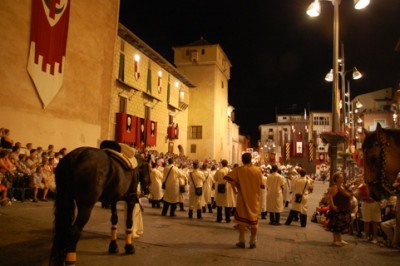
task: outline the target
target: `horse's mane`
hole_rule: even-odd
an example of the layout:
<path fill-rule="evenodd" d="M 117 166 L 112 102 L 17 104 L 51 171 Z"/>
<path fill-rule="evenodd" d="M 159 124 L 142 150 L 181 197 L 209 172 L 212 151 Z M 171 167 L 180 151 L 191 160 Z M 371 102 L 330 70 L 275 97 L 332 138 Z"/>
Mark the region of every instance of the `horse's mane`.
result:
<path fill-rule="evenodd" d="M 392 139 L 395 143 L 396 145 L 400 145 L 400 130 L 396 129 L 387 129 L 381 128 L 380 131 L 381 129 L 383 133 L 388 139 Z M 377 132 L 375 131 L 373 132 L 371 132 L 367 133 L 363 143 L 362 146 L 363 149 L 371 147 L 375 142 L 379 140 L 378 137 Z"/>
<path fill-rule="evenodd" d="M 384 129 L 385 134 L 391 138 L 393 139 L 396 144 L 400 144 L 400 130 L 396 129 Z"/>

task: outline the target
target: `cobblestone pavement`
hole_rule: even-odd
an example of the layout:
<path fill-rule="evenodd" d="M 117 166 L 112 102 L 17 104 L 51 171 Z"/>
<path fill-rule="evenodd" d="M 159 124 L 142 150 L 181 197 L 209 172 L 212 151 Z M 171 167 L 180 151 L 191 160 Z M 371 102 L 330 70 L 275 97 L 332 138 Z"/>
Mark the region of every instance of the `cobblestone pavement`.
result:
<path fill-rule="evenodd" d="M 108 210 L 96 206 L 78 244 L 77 254 L 78 258 L 77 265 L 142 265 L 263 265 L 353 265 L 400 265 L 400 251 L 384 248 L 361 241 L 357 238 L 347 235 L 343 237 L 350 244 L 344 247 L 331 246 L 332 238 L 331 234 L 323 229 L 321 225 L 309 222 L 310 218 L 327 185 L 317 181 L 309 202 L 309 211 L 307 228 L 302 228 L 295 222 L 290 226 L 275 226 L 269 225 L 267 220 L 260 220 L 257 249 L 239 249 L 235 247 L 238 237 L 238 233 L 233 227 L 234 223 L 215 223 L 215 214 L 204 213 L 202 220 L 195 219 L 189 220 L 186 212 L 178 212 L 176 217 L 161 217 L 161 209 L 152 209 L 146 201 L 143 205 L 144 209 L 143 217 L 144 225 L 144 234 L 134 241 L 136 251 L 135 255 L 126 255 L 122 253 L 115 255 L 107 254 L 110 226 L 110 214 Z M 0 265 L 47 265 L 48 256 L 51 244 L 53 213 L 53 202 L 15 202 L 12 206 L 0 208 Z M 122 252 L 124 243 L 124 231 L 120 230 L 118 243 Z M 123 204 L 119 204 L 120 221 L 119 227 L 123 229 Z M 285 222 L 289 209 L 287 207 L 281 217 L 281 223 Z M 246 236 L 248 242 L 249 233 Z"/>

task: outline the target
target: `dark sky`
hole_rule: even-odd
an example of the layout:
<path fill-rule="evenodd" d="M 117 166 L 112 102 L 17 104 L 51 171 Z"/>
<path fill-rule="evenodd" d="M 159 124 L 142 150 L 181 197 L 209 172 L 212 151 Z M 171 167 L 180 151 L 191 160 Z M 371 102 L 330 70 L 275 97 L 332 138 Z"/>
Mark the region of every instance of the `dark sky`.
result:
<path fill-rule="evenodd" d="M 229 104 L 235 107 L 236 122 L 240 127 L 240 133 L 251 137 L 254 145 L 259 137 L 258 125 L 275 122 L 276 109 L 280 115 L 293 112 L 303 113 L 305 109 L 331 111 L 331 99 L 332 85 L 323 79 L 332 67 L 333 27 L 333 6 L 331 2 L 321 0 L 321 16 L 314 18 L 308 17 L 305 12 L 312 0 L 241 0 L 231 1 L 219 0 L 143 1 L 121 0 L 120 13 L 120 22 L 173 64 L 173 54 L 172 47 L 185 45 L 204 37 L 208 42 L 220 44 L 232 63 L 231 76 L 229 83 Z M 360 94 L 389 87 L 397 87 L 400 82 L 400 52 L 395 52 L 394 49 L 400 37 L 400 0 L 372 0 L 369 6 L 362 10 L 354 10 L 353 0 L 342 0 L 340 7 L 340 41 L 344 43 L 346 70 L 350 70 L 354 65 L 364 76 L 361 80 L 352 81 L 350 71 L 345 77 L 350 80 L 352 98 Z"/>

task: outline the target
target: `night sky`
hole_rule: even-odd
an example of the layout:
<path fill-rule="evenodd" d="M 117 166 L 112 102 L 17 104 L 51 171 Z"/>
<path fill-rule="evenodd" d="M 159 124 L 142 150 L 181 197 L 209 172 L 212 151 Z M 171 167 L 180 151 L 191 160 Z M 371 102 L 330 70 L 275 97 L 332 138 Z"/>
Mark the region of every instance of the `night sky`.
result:
<path fill-rule="evenodd" d="M 258 125 L 276 122 L 274 114 L 303 113 L 305 108 L 312 111 L 331 111 L 332 84 L 325 81 L 324 77 L 332 67 L 333 31 L 333 6 L 331 2 L 321 0 L 321 16 L 314 18 L 309 17 L 305 12 L 312 0 L 241 0 L 231 1 L 219 0 L 143 1 L 121 0 L 120 13 L 120 22 L 173 64 L 173 52 L 172 47 L 185 45 L 204 37 L 208 42 L 220 44 L 232 63 L 231 76 L 229 83 L 229 104 L 235 107 L 236 122 L 240 127 L 241 134 L 250 136 L 254 145 L 259 137 Z M 400 0 L 372 0 L 369 6 L 362 10 L 354 10 L 353 0 L 342 0 L 340 7 L 340 41 L 344 43 L 345 59 L 345 69 L 350 70 L 355 66 L 364 76 L 359 80 L 352 80 L 350 71 L 345 77 L 350 80 L 351 94 L 352 98 L 361 94 L 389 87 L 398 87 L 400 82 L 400 51 L 396 53 L 395 48 L 400 36 Z"/>

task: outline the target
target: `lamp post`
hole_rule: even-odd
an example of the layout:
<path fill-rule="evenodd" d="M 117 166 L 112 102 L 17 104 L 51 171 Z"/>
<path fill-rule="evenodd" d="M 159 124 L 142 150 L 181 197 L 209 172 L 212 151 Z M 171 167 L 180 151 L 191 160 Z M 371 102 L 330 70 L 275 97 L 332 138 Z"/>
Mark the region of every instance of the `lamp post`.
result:
<path fill-rule="evenodd" d="M 332 177 L 335 172 L 337 167 L 337 146 L 339 142 L 344 142 L 345 139 L 343 135 L 339 134 L 340 127 L 339 124 L 339 107 L 338 100 L 339 92 L 338 94 L 339 86 L 339 66 L 338 62 L 339 56 L 339 7 L 341 0 L 325 0 L 332 2 L 334 7 L 333 24 L 333 74 L 332 97 L 332 133 L 321 133 L 321 138 L 322 138 L 329 143 L 329 155 L 331 159 L 330 176 Z M 307 10 L 307 14 L 312 17 L 319 16 L 321 8 L 319 0 L 314 0 L 314 2 L 309 6 Z M 360 9 L 365 7 L 369 4 L 369 0 L 354 0 L 355 8 Z M 330 178 L 331 183 L 333 178 Z"/>
<path fill-rule="evenodd" d="M 361 102 L 357 99 L 354 104 L 354 108 L 353 133 L 352 131 L 353 136 L 356 140 L 356 149 L 360 148 L 359 147 L 358 138 L 359 138 L 358 134 L 362 133 L 362 123 L 363 121 L 360 115 L 361 111 L 361 109 L 363 106 Z"/>
<path fill-rule="evenodd" d="M 363 75 L 357 70 L 356 66 L 351 69 L 347 70 L 346 71 L 345 62 L 344 46 L 342 42 L 341 47 L 341 56 L 338 60 L 339 69 L 338 72 L 341 78 L 341 96 L 340 107 L 342 111 L 341 120 L 340 118 L 341 124 L 341 130 L 345 133 L 346 124 L 350 124 L 350 128 L 352 132 L 353 118 L 352 109 L 350 102 L 350 84 L 348 80 L 346 86 L 346 74 L 352 71 L 352 78 L 355 80 L 360 79 Z M 333 82 L 333 69 L 331 69 L 329 73 L 325 76 L 325 80 L 329 82 Z M 350 132 L 351 139 L 355 139 L 351 131 Z"/>

